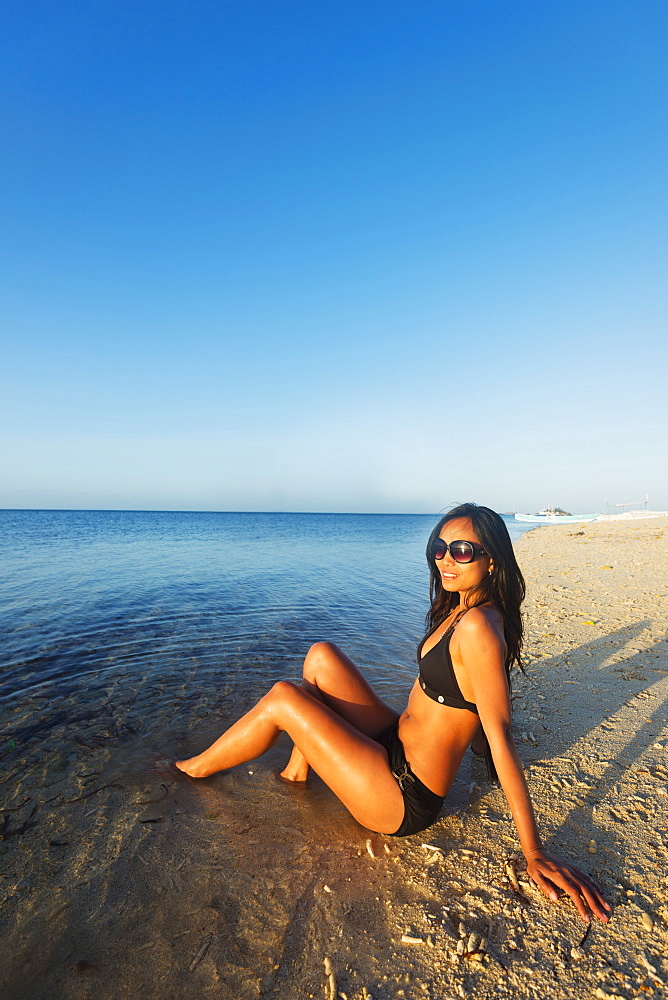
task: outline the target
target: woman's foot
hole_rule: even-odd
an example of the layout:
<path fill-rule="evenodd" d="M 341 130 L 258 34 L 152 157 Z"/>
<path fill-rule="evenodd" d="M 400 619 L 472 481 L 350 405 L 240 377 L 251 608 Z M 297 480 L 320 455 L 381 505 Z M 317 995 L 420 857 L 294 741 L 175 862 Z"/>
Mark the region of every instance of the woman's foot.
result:
<path fill-rule="evenodd" d="M 202 763 L 199 755 L 186 760 L 174 762 L 174 766 L 187 775 L 194 778 L 208 777 L 211 772 L 207 770 Z"/>
<path fill-rule="evenodd" d="M 284 777 L 281 771 L 276 770 L 271 772 L 273 777 L 277 782 L 286 785 L 288 785 L 293 788 L 306 788 L 308 783 L 302 780 L 295 780 Z"/>
<path fill-rule="evenodd" d="M 278 777 L 287 782 L 304 784 L 308 778 L 310 767 L 306 759 L 296 746 L 293 749 L 288 763 L 282 772 L 278 773 Z"/>

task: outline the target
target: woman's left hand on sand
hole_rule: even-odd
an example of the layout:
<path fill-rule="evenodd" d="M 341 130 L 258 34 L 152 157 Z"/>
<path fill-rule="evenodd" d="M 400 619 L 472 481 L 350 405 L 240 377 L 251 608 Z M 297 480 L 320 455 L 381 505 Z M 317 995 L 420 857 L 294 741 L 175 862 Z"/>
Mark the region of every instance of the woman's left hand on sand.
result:
<path fill-rule="evenodd" d="M 612 908 L 604 899 L 595 883 L 585 874 L 573 867 L 556 859 L 543 851 L 536 851 L 527 858 L 527 870 L 530 877 L 546 896 L 556 901 L 561 893 L 568 894 L 581 917 L 589 923 L 591 914 L 607 923 Z"/>

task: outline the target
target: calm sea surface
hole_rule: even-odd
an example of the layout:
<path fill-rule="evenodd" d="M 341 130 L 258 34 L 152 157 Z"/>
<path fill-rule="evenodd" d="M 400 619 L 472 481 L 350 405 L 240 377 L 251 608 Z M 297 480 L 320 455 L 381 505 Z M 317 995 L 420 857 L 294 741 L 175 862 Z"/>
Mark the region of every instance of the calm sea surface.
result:
<path fill-rule="evenodd" d="M 225 716 L 244 709 L 276 679 L 299 676 L 302 659 L 311 642 L 325 638 L 338 642 L 361 667 L 382 696 L 401 708 L 415 671 L 414 655 L 427 608 L 428 578 L 424 549 L 435 515 L 373 515 L 2 510 L 0 514 L 0 612 L 3 646 L 0 662 L 0 702 L 6 739 L 42 734 L 80 713 L 86 718 L 103 704 L 114 709 L 118 728 L 122 705 L 133 712 L 132 732 L 148 733 L 177 723 L 192 723 L 215 707 Z M 513 538 L 527 528 L 506 518 Z"/>

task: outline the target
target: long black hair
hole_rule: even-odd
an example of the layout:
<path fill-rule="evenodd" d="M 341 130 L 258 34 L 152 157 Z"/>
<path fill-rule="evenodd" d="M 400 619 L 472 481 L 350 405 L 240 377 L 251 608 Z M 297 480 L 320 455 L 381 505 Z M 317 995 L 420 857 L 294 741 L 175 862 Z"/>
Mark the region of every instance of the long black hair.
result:
<path fill-rule="evenodd" d="M 444 525 L 455 519 L 469 519 L 483 547 L 492 560 L 492 569 L 475 589 L 465 596 L 466 608 L 492 603 L 503 613 L 504 633 L 508 651 L 505 665 L 508 676 L 513 665 L 523 670 L 521 656 L 523 640 L 523 625 L 520 610 L 520 606 L 525 596 L 525 582 L 516 560 L 507 527 L 500 515 L 488 508 L 474 503 L 464 503 L 453 508 L 438 521 L 429 538 L 426 555 L 430 570 L 430 607 L 426 617 L 427 634 L 433 632 L 459 605 L 459 593 L 443 590 L 441 574 L 434 559 L 434 545 Z"/>

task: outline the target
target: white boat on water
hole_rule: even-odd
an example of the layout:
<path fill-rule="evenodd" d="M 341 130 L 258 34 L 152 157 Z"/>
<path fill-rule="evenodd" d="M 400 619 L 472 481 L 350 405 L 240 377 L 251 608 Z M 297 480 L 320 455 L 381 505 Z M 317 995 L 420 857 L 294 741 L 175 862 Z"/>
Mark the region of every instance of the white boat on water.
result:
<path fill-rule="evenodd" d="M 597 520 L 604 521 L 633 520 L 668 516 L 668 511 L 653 511 L 648 509 L 649 499 L 646 493 L 645 502 L 636 502 L 615 504 L 615 508 L 622 508 L 619 513 L 608 513 L 599 515 Z M 631 508 L 635 508 L 624 510 L 623 508 Z"/>
<path fill-rule="evenodd" d="M 570 523 L 579 523 L 596 520 L 600 516 L 596 513 L 590 514 L 578 514 L 574 515 L 560 512 L 557 508 L 546 508 L 534 514 L 529 514 L 515 513 L 514 516 L 517 521 L 541 524 Z"/>
<path fill-rule="evenodd" d="M 614 514 L 601 514 L 595 519 L 598 521 L 609 521 L 628 520 L 643 519 L 659 517 L 668 517 L 668 511 L 654 511 L 642 509 L 638 509 Z"/>

